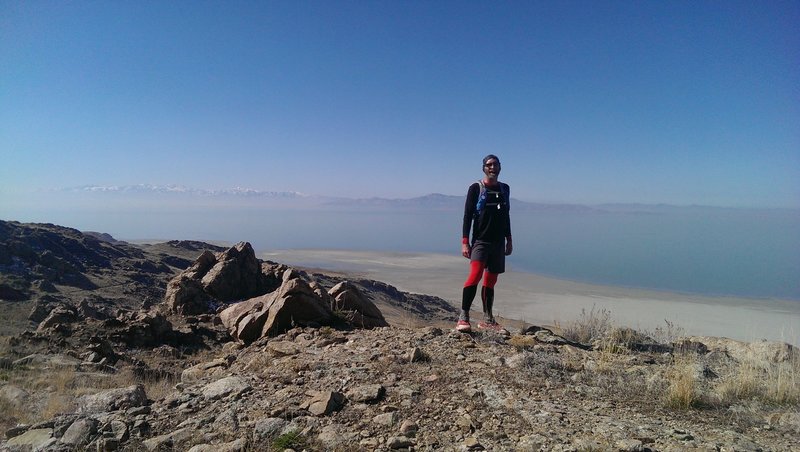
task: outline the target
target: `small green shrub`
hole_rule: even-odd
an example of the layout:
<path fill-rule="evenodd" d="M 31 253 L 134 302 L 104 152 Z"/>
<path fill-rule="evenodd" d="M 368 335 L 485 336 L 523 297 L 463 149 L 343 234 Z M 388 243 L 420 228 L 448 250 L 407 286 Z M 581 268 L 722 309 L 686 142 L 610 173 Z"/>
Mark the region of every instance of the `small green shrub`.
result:
<path fill-rule="evenodd" d="M 305 437 L 298 432 L 293 430 L 278 436 L 272 443 L 270 449 L 276 452 L 281 452 L 286 449 L 302 450 L 307 447 L 307 442 Z"/>

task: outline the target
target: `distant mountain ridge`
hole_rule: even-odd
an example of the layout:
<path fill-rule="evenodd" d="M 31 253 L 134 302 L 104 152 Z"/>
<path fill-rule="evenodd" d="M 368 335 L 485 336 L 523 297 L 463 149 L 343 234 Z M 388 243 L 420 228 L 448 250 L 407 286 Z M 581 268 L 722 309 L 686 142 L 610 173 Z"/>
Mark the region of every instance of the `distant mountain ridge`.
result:
<path fill-rule="evenodd" d="M 384 197 L 354 198 L 308 194 L 295 191 L 273 191 L 239 187 L 220 189 L 203 189 L 174 184 L 160 185 L 151 184 L 117 185 L 91 185 L 85 185 L 54 190 L 63 193 L 81 194 L 140 195 L 165 195 L 188 196 L 202 198 L 232 198 L 255 201 L 261 200 L 299 207 L 369 208 L 386 209 L 436 209 L 457 210 L 463 208 L 464 196 L 435 193 L 409 198 L 388 198 Z M 634 213 L 651 214 L 681 211 L 689 212 L 703 210 L 774 210 L 797 211 L 797 209 L 729 207 L 698 205 L 677 205 L 661 203 L 607 203 L 592 205 L 551 202 L 530 202 L 512 198 L 512 211 L 533 211 L 587 213 Z"/>
<path fill-rule="evenodd" d="M 283 198 L 307 198 L 311 196 L 309 195 L 293 191 L 266 191 L 240 187 L 236 187 L 227 189 L 200 189 L 188 187 L 181 185 L 170 184 L 166 185 L 140 184 L 133 185 L 114 185 L 110 186 L 92 185 L 87 185 L 64 188 L 57 191 L 65 192 L 108 193 L 121 193 L 140 194 L 155 193 L 164 194 L 168 193 L 175 194 L 186 194 L 206 196 L 221 196 L 226 195 Z"/>
<path fill-rule="evenodd" d="M 318 195 L 311 195 L 294 191 L 269 191 L 238 187 L 227 189 L 200 189 L 173 184 L 163 185 L 146 184 L 102 186 L 104 185 L 89 185 L 64 188 L 56 191 L 68 193 L 139 195 L 182 195 L 204 197 L 228 197 L 285 201 L 301 201 L 311 206 L 320 206 L 366 208 L 392 208 L 411 209 L 415 208 L 432 209 L 463 209 L 464 196 L 433 193 L 411 198 L 387 198 L 383 197 L 353 198 Z M 533 203 L 511 198 L 515 210 L 591 211 L 598 210 L 592 207 L 574 204 L 563 204 Z"/>

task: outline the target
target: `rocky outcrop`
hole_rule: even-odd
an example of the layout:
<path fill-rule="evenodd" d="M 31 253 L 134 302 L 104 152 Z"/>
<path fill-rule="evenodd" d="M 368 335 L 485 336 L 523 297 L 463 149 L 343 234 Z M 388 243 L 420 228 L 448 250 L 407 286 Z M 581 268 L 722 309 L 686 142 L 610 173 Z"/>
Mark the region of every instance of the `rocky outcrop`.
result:
<path fill-rule="evenodd" d="M 115 317 L 119 308 L 134 309 L 151 306 L 164 298 L 166 285 L 178 271 L 187 268 L 203 250 L 221 251 L 225 249 L 200 242 L 178 242 L 134 245 L 118 241 L 105 234 L 88 233 L 52 224 L 23 223 L 0 220 L 0 300 L 17 302 L 13 315 L 0 319 L 0 330 L 7 334 L 17 334 L 29 327 L 20 314 L 27 309 L 31 310 L 30 321 L 40 323 L 58 306 L 78 309 L 78 319 L 107 319 Z M 47 331 L 69 334 L 69 328 L 47 327 Z M 60 321 L 57 325 L 68 325 Z"/>
<path fill-rule="evenodd" d="M 216 304 L 252 298 L 275 290 L 280 280 L 272 273 L 262 271 L 262 264 L 256 257 L 252 246 L 246 242 L 240 242 L 235 246 L 216 254 L 206 251 L 188 268 L 175 277 L 168 283 L 165 299 L 166 305 L 171 312 L 186 315 L 200 314 L 211 311 Z"/>
<path fill-rule="evenodd" d="M 0 252 L 5 258 L 0 261 L 0 274 L 14 275 L 29 284 L 36 280 L 43 280 L 83 289 L 93 289 L 98 287 L 84 274 L 91 269 L 110 266 L 113 260 L 126 254 L 113 245 L 99 240 L 74 229 L 47 224 L 22 224 L 15 222 L 0 221 Z"/>
<path fill-rule="evenodd" d="M 317 326 L 331 325 L 338 322 L 357 328 L 387 327 L 389 324 L 375 305 L 366 295 L 355 286 L 345 281 L 338 284 L 329 291 L 325 291 L 318 283 L 305 281 L 299 273 L 290 269 L 283 272 L 283 281 L 280 287 L 274 292 L 237 303 L 221 311 L 219 315 L 221 321 L 235 339 L 248 345 L 261 338 L 274 336 L 296 326 Z"/>
<path fill-rule="evenodd" d="M 740 362 L 755 361 L 761 361 L 774 363 L 800 361 L 800 350 L 790 344 L 782 342 L 770 341 L 744 342 L 722 337 L 692 336 L 681 341 L 676 347 L 702 353 L 715 352 L 723 353 Z"/>
<path fill-rule="evenodd" d="M 112 336 L 114 340 L 130 346 L 140 347 L 155 346 L 170 342 L 176 335 L 172 324 L 163 314 L 155 312 L 136 312 L 124 316 L 118 317 L 117 321 L 121 323 L 121 328 L 114 332 Z"/>
<path fill-rule="evenodd" d="M 204 291 L 201 282 L 184 274 L 181 274 L 170 280 L 166 288 L 165 302 L 170 312 L 186 315 L 200 314 L 208 312 L 210 308 L 211 301 Z"/>
<path fill-rule="evenodd" d="M 250 244 L 245 242 L 240 243 L 219 255 L 214 264 L 202 278 L 201 282 L 206 292 L 218 300 L 228 302 L 248 298 L 262 294 L 271 290 L 270 285 L 261 271 L 261 267 Z"/>
<path fill-rule="evenodd" d="M 59 306 L 51 311 L 45 319 L 41 321 L 36 331 L 44 331 L 50 329 L 57 330 L 64 327 L 68 324 L 77 321 L 77 314 L 75 310 L 64 306 Z"/>

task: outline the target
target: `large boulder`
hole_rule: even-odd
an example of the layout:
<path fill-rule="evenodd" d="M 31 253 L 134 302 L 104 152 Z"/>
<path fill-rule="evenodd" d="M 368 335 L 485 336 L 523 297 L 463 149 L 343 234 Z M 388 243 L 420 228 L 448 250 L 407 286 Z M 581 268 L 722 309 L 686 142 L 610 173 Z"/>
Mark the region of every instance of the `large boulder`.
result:
<path fill-rule="evenodd" d="M 204 291 L 200 281 L 182 273 L 178 275 L 169 282 L 166 290 L 165 301 L 168 308 L 171 312 L 186 315 L 192 315 L 205 313 L 209 311 L 209 298 Z"/>
<path fill-rule="evenodd" d="M 244 301 L 231 306 L 220 313 L 220 318 L 223 324 L 235 339 L 248 344 L 262 337 L 275 336 L 295 326 L 317 326 L 331 324 L 334 318 L 330 306 L 314 290 L 306 281 L 290 271 L 285 273 L 284 283 L 272 293 Z"/>
<path fill-rule="evenodd" d="M 201 279 L 201 283 L 206 292 L 221 301 L 234 301 L 259 295 L 267 292 L 267 281 L 261 270 L 261 266 L 251 245 L 246 242 L 240 242 L 235 246 L 223 252 L 217 256 L 217 261 Z"/>
<path fill-rule="evenodd" d="M 53 437 L 53 432 L 52 428 L 36 428 L 25 431 L 23 434 L 10 438 L 4 445 L 4 450 L 20 450 L 24 451 L 33 450 L 37 451 L 42 450 L 46 450 L 56 444 L 57 439 Z"/>
<path fill-rule="evenodd" d="M 344 281 L 333 287 L 329 292 L 332 302 L 332 310 L 343 316 L 351 324 L 358 327 L 365 328 L 385 327 L 389 325 L 376 305 L 351 283 Z"/>
<path fill-rule="evenodd" d="M 79 412 L 86 413 L 93 413 L 108 412 L 135 407 L 147 405 L 147 397 L 143 385 L 134 385 L 126 388 L 119 388 L 108 390 L 94 394 L 81 397 L 78 402 L 79 408 Z"/>
<path fill-rule="evenodd" d="M 271 295 L 265 295 L 237 303 L 221 311 L 219 315 L 221 322 L 235 339 L 248 344 L 259 338 L 267 316 L 267 312 L 271 302 Z"/>
<path fill-rule="evenodd" d="M 20 387 L 10 384 L 6 384 L 0 387 L 0 401 L 13 407 L 18 408 L 23 407 L 30 400 L 30 394 Z"/>
<path fill-rule="evenodd" d="M 156 312 L 136 312 L 118 317 L 117 320 L 125 327 L 113 333 L 112 338 L 131 346 L 140 347 L 161 345 L 173 339 L 175 335 L 175 331 L 172 324 L 163 314 Z"/>
<path fill-rule="evenodd" d="M 78 320 L 75 310 L 70 307 L 64 306 L 58 306 L 50 312 L 46 318 L 40 322 L 37 331 L 41 332 L 50 329 L 56 329 L 58 325 L 62 325 L 72 323 Z"/>
<path fill-rule="evenodd" d="M 252 389 L 251 385 L 243 378 L 238 376 L 229 376 L 205 385 L 201 390 L 203 397 L 208 400 L 215 400 L 225 398 L 230 396 L 234 397 L 238 397 L 239 395 Z"/>
<path fill-rule="evenodd" d="M 28 316 L 28 320 L 39 323 L 49 316 L 52 311 L 58 307 L 63 306 L 67 306 L 67 301 L 61 297 L 50 295 L 42 295 L 34 300 L 34 303 Z"/>
<path fill-rule="evenodd" d="M 87 417 L 85 418 L 80 418 L 75 421 L 69 426 L 60 439 L 61 442 L 68 445 L 73 446 L 77 449 L 82 448 L 88 445 L 92 438 L 97 433 L 98 421 L 92 418 Z"/>
<path fill-rule="evenodd" d="M 192 265 L 183 272 L 184 274 L 193 279 L 199 280 L 217 263 L 217 259 L 214 253 L 206 249 L 195 261 Z"/>

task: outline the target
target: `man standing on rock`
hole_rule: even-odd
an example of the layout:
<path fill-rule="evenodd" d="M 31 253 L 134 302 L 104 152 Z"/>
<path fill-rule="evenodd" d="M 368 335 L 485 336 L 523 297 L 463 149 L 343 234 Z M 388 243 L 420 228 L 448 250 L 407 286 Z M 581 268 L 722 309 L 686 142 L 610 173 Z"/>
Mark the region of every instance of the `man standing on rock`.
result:
<path fill-rule="evenodd" d="M 478 329 L 488 329 L 500 332 L 506 332 L 495 320 L 492 311 L 495 284 L 499 274 L 505 272 L 505 257 L 513 252 L 509 213 L 510 203 L 510 189 L 507 184 L 499 182 L 498 178 L 501 168 L 500 161 L 497 156 L 490 154 L 483 159 L 483 178 L 470 186 L 467 194 L 463 219 L 462 238 L 462 255 L 470 260 L 470 273 L 463 287 L 461 312 L 455 329 L 462 332 L 471 332 L 469 312 L 480 281 L 485 272 L 484 282 L 481 291 L 484 320 L 478 324 Z M 472 241 L 468 240 L 472 229 Z"/>

